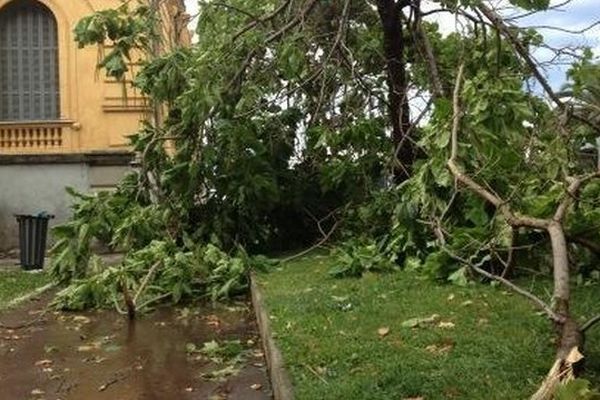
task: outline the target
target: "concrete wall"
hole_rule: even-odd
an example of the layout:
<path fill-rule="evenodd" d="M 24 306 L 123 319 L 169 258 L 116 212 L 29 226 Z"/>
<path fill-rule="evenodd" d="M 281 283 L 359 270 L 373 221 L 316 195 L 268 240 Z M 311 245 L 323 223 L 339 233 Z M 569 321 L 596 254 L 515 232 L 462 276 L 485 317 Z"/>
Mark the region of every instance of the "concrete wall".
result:
<path fill-rule="evenodd" d="M 51 226 L 65 222 L 71 215 L 71 199 L 64 189 L 68 186 L 86 192 L 113 189 L 129 169 L 130 154 L 95 154 L 93 155 L 54 156 L 36 157 L 0 157 L 0 251 L 8 251 L 18 247 L 18 227 L 14 214 L 35 214 L 44 211 L 56 216 L 51 222 Z"/>

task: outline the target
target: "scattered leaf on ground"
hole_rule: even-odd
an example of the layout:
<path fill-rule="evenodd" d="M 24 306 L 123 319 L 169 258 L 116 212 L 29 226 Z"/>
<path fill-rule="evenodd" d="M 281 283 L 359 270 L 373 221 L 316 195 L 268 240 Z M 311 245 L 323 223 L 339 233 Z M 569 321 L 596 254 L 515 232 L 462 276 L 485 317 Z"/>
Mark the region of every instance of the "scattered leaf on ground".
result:
<path fill-rule="evenodd" d="M 77 351 L 80 352 L 90 352 L 96 350 L 97 350 L 100 348 L 100 344 L 96 342 L 88 344 L 79 346 L 78 345 Z"/>
<path fill-rule="evenodd" d="M 58 351 L 58 348 L 55 346 L 49 345 L 45 345 L 44 348 L 45 353 L 53 353 Z"/>
<path fill-rule="evenodd" d="M 229 365 L 221 369 L 216 370 L 201 374 L 201 377 L 207 380 L 217 380 L 221 381 L 231 376 L 238 375 L 240 368 L 233 365 Z"/>
<path fill-rule="evenodd" d="M 91 322 L 91 319 L 88 317 L 79 315 L 73 317 L 73 322 L 85 324 L 87 324 Z"/>
<path fill-rule="evenodd" d="M 430 345 L 425 348 L 426 351 L 435 355 L 440 355 L 449 353 L 454 347 L 454 343 L 451 339 L 447 341 Z"/>
<path fill-rule="evenodd" d="M 390 328 L 388 327 L 380 327 L 377 331 L 377 332 L 380 337 L 384 337 L 388 335 L 390 331 Z"/>
<path fill-rule="evenodd" d="M 455 325 L 453 322 L 447 321 L 441 321 L 440 323 L 439 321 L 438 327 L 444 329 L 451 329 L 455 327 Z"/>
<path fill-rule="evenodd" d="M 419 318 L 412 318 L 403 322 L 401 325 L 402 327 L 413 328 L 414 328 L 430 324 L 437 322 L 440 318 L 441 317 L 437 314 L 433 314 L 429 317 Z"/>
<path fill-rule="evenodd" d="M 332 299 L 337 302 L 344 302 L 348 300 L 349 298 L 349 296 L 339 296 L 331 295 Z"/>
<path fill-rule="evenodd" d="M 53 361 L 48 359 L 42 359 L 44 360 L 40 360 L 36 362 L 35 361 L 35 366 L 48 367 L 52 365 L 53 363 Z"/>

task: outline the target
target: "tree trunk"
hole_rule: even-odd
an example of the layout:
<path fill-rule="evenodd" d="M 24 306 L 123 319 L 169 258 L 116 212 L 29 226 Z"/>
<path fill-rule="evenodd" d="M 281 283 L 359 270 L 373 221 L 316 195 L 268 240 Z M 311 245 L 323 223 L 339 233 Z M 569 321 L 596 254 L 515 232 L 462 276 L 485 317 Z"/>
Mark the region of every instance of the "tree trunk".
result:
<path fill-rule="evenodd" d="M 552 222 L 548 227 L 548 231 L 551 241 L 553 257 L 554 295 L 553 293 L 554 307 L 554 311 L 565 320 L 560 325 L 560 340 L 557 355 L 557 359 L 565 360 L 574 347 L 581 347 L 583 342 L 583 338 L 578 326 L 571 316 L 570 311 L 570 279 L 567 244 L 564 230 L 561 224 L 557 222 Z"/>
<path fill-rule="evenodd" d="M 411 131 L 410 112 L 408 97 L 408 82 L 406 73 L 405 48 L 405 40 L 401 16 L 403 7 L 408 3 L 403 0 L 377 0 L 377 7 L 383 29 L 383 35 L 384 53 L 386 60 L 389 106 L 389 116 L 392 127 L 392 141 L 394 148 L 394 175 L 396 182 L 400 183 L 409 177 L 412 163 L 414 159 L 414 152 L 413 143 L 409 137 Z"/>
<path fill-rule="evenodd" d="M 127 313 L 129 320 L 134 320 L 136 315 L 136 307 L 130 294 L 124 279 L 123 279 L 120 285 L 124 300 L 127 309 Z"/>
<path fill-rule="evenodd" d="M 557 314 L 566 317 L 569 315 L 569 301 L 570 297 L 569 276 L 569 268 L 567 244 L 563 228 L 561 224 L 557 222 L 551 222 L 547 229 L 551 241 L 553 261 L 553 266 L 554 288 L 553 299 L 555 303 L 554 308 Z"/>
<path fill-rule="evenodd" d="M 532 396 L 530 400 L 548 400 L 552 399 L 558 385 L 571 379 L 575 376 L 577 365 L 583 357 L 581 353 L 584 340 L 583 334 L 578 324 L 571 316 L 569 308 L 570 299 L 568 251 L 564 230 L 560 222 L 551 222 L 547 228 L 551 241 L 553 258 L 554 292 L 553 296 L 554 304 L 554 310 L 563 320 L 556 323 L 559 337 L 555 361 L 544 381 L 537 392 Z"/>

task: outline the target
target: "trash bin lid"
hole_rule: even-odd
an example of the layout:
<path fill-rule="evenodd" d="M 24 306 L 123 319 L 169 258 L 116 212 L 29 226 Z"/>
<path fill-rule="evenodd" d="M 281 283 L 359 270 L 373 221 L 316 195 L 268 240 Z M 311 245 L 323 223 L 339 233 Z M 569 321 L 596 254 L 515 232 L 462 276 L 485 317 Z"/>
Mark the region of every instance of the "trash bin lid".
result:
<path fill-rule="evenodd" d="M 55 218 L 55 216 L 46 212 L 41 212 L 37 214 L 14 214 L 14 216 L 18 219 L 32 218 L 51 219 Z"/>

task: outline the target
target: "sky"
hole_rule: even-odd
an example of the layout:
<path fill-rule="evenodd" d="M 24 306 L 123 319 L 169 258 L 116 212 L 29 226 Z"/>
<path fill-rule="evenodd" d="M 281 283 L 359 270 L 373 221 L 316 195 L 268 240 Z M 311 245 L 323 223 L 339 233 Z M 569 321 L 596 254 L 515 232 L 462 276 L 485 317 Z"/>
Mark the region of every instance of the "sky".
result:
<path fill-rule="evenodd" d="M 583 33 L 569 33 L 553 29 L 540 28 L 540 32 L 544 37 L 546 43 L 552 47 L 559 48 L 567 46 L 588 46 L 592 48 L 596 57 L 600 56 L 600 4 L 600 0 L 575 0 L 559 9 L 542 13 L 526 18 L 521 21 L 524 25 L 533 26 L 546 25 L 574 31 L 582 30 L 594 24 L 592 28 Z M 556 87 L 565 82 L 565 75 L 568 65 L 546 71 L 551 83 Z M 535 54 L 536 58 L 541 61 L 552 59 L 556 54 L 549 49 L 538 49 Z M 560 3 L 553 0 L 552 4 Z"/>
<path fill-rule="evenodd" d="M 594 23 L 600 22 L 600 0 L 572 0 L 566 4 L 556 9 L 539 13 L 517 20 L 520 26 L 551 26 L 574 31 L 583 29 Z M 548 45 L 555 48 L 561 48 L 567 46 L 588 46 L 593 48 L 596 55 L 600 55 L 600 23 L 586 32 L 575 34 L 555 29 L 543 28 L 539 29 Z M 565 81 L 565 73 L 568 67 L 566 65 L 545 69 L 546 75 L 554 88 L 559 88 Z M 436 18 L 443 32 L 450 32 L 457 28 L 457 21 L 452 15 L 447 14 Z M 534 54 L 538 61 L 543 62 L 551 60 L 556 54 L 550 49 L 542 48 L 537 50 Z M 185 0 L 187 11 L 192 16 L 198 14 L 198 0 Z M 522 13 L 507 9 L 503 11 L 505 16 L 512 16 Z M 506 5 L 506 0 L 496 0 L 492 2 L 498 6 Z M 565 0 L 551 0 L 551 7 L 565 2 Z M 193 20 L 192 25 L 197 22 Z"/>

